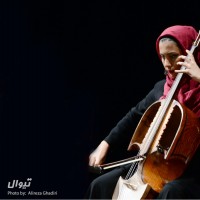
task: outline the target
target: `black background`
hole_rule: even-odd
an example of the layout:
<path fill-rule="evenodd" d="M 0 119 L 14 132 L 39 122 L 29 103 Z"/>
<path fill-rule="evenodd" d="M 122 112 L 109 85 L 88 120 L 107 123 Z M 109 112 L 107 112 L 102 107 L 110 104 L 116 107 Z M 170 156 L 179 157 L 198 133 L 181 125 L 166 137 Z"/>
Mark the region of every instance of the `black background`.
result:
<path fill-rule="evenodd" d="M 51 198 L 82 199 L 92 176 L 87 167 L 89 154 L 96 146 L 109 132 L 112 127 L 150 90 L 156 81 L 164 77 L 163 68 L 156 53 L 155 46 L 156 37 L 167 27 L 175 24 L 192 25 L 198 30 L 200 27 L 198 6 L 193 3 L 165 2 L 162 5 L 150 2 L 120 1 L 66 1 L 62 0 L 54 1 L 25 1 L 3 0 L 0 5 L 0 116 L 0 198 L 14 198 L 7 195 L 9 181 L 15 180 L 24 181 L 28 178 L 32 178 L 30 191 L 57 191 L 57 195 Z M 50 198 L 43 196 L 33 196 L 29 198 Z"/>

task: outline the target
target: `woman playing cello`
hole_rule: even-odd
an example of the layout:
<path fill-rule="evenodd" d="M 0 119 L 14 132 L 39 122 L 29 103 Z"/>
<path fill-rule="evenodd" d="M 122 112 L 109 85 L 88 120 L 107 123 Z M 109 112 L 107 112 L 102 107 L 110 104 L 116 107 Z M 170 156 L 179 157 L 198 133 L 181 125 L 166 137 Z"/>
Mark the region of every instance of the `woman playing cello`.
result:
<path fill-rule="evenodd" d="M 194 27 L 183 25 L 176 25 L 167 28 L 160 34 L 156 41 L 156 49 L 165 71 L 166 77 L 167 78 L 156 83 L 154 87 L 147 95 L 147 96 L 128 112 L 117 124 L 108 135 L 91 154 L 89 157 L 89 166 L 97 166 L 103 163 L 109 150 L 116 146 L 120 147 L 120 141 L 127 139 L 131 139 L 133 133 L 142 116 L 149 106 L 160 99 L 165 99 L 178 73 L 183 73 L 183 76 L 173 98 L 188 108 L 200 119 L 200 49 L 198 46 L 193 53 L 189 51 L 198 34 Z M 200 167 L 198 159 L 200 159 L 200 151 L 198 148 L 189 164 L 189 165 L 181 176 L 165 184 L 161 191 L 154 197 L 160 199 L 200 199 L 200 170 L 199 172 Z M 96 178 L 90 185 L 85 195 L 85 199 L 111 199 L 117 183 L 120 176 L 125 176 L 130 168 L 130 163 L 116 168 Z M 179 68 L 184 65 L 184 68 Z"/>

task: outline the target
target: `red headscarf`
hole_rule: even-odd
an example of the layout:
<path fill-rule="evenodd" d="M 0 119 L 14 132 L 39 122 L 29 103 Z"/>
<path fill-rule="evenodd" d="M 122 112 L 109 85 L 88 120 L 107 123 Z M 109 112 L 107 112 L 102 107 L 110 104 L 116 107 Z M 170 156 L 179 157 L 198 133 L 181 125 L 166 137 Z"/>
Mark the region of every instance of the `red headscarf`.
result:
<path fill-rule="evenodd" d="M 188 75 L 184 75 L 182 78 L 181 82 L 179 83 L 179 87 L 177 88 L 177 92 L 174 97 L 176 99 L 181 103 L 185 105 L 200 117 L 200 83 L 194 80 L 190 77 Z M 191 26 L 176 25 L 168 28 L 163 31 L 156 41 L 156 49 L 159 57 L 160 57 L 159 48 L 159 42 L 161 38 L 165 37 L 169 37 L 174 38 L 174 39 L 179 45 L 183 53 L 186 55 L 186 49 L 190 50 L 190 49 L 198 34 L 196 30 Z M 167 94 L 171 87 L 174 80 L 172 79 L 167 75 L 166 78 L 166 82 L 164 86 L 164 93 L 161 99 L 165 98 Z M 198 65 L 200 65 L 200 48 L 196 48 L 194 53 L 193 54 Z"/>

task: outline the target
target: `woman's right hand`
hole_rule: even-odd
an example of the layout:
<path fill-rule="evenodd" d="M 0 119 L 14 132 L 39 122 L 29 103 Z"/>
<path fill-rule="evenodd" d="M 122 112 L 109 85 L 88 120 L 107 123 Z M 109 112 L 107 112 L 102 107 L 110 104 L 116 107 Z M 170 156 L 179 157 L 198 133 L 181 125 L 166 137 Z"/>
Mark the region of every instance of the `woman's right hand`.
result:
<path fill-rule="evenodd" d="M 109 144 L 105 141 L 103 140 L 95 150 L 90 154 L 89 159 L 89 166 L 97 166 L 103 163 L 104 162 L 109 148 Z"/>

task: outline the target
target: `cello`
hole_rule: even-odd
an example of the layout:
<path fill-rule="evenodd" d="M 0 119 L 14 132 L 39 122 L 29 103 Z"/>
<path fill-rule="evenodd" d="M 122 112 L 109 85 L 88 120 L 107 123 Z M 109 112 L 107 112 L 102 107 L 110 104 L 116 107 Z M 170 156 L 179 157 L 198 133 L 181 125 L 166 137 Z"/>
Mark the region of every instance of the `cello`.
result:
<path fill-rule="evenodd" d="M 200 141 L 200 121 L 192 111 L 177 101 L 173 99 L 174 94 L 181 79 L 183 74 L 179 73 L 176 77 L 170 90 L 166 98 L 153 103 L 146 111 L 142 117 L 134 133 L 128 148 L 128 150 L 138 150 L 137 159 L 131 166 L 130 169 L 125 178 L 120 177 L 113 194 L 113 199 L 140 199 L 147 198 L 151 190 L 159 193 L 165 184 L 181 176 L 191 160 L 199 145 Z M 192 53 L 199 43 L 200 37 L 198 34 L 197 38 L 193 44 L 190 51 Z M 180 69 L 186 69 L 183 65 Z"/>

